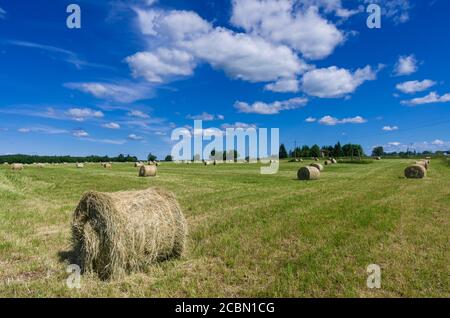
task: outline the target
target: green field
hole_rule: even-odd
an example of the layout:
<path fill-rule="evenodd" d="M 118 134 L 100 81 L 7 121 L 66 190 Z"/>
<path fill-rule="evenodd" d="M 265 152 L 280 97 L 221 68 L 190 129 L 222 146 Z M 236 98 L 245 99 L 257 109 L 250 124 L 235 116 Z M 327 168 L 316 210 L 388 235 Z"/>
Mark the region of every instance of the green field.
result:
<path fill-rule="evenodd" d="M 82 170 L 71 165 L 40 168 L 28 166 L 22 171 L 12 171 L 6 166 L 0 166 L 0 297 L 198 297 L 202 296 L 221 297 L 383 297 L 450 297 L 450 166 L 439 160 L 433 160 L 426 180 L 412 180 L 403 178 L 403 169 L 412 160 L 384 160 L 366 164 L 339 164 L 326 167 L 319 181 L 296 181 L 297 168 L 308 163 L 282 163 L 279 174 L 261 176 L 257 165 L 241 164 L 226 164 L 215 166 L 163 164 L 156 178 L 137 178 L 137 170 L 130 164 L 114 164 L 110 171 L 92 163 Z M 151 266 L 143 273 L 134 273 L 115 281 L 102 281 L 91 275 L 83 275 L 80 289 L 69 289 L 66 285 L 66 268 L 68 264 L 64 256 L 70 249 L 70 225 L 72 214 L 82 194 L 89 190 L 112 192 L 122 190 L 142 189 L 158 185 L 175 193 L 188 221 L 189 231 L 187 248 L 184 257 Z M 366 288 L 367 266 L 373 263 L 382 267 L 382 287 L 374 290 Z"/>

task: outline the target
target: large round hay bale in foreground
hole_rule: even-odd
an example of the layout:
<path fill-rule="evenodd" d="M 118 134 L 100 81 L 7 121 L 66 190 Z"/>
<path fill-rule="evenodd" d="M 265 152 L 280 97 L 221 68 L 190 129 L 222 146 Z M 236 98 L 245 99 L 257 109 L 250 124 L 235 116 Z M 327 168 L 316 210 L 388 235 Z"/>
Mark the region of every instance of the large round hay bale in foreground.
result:
<path fill-rule="evenodd" d="M 160 189 L 153 188 L 141 191 L 120 192 L 112 193 L 89 192 L 84 194 L 73 215 L 72 234 L 75 261 L 82 268 L 83 272 L 94 272 L 102 279 L 110 279 L 118 277 L 126 273 L 144 270 L 147 265 L 174 257 L 178 257 L 183 253 L 187 231 L 187 223 L 173 194 Z"/>
<path fill-rule="evenodd" d="M 419 160 L 421 161 L 416 161 L 415 164 L 423 166 L 425 169 L 428 169 L 429 165 L 427 161 L 423 160 Z"/>
<path fill-rule="evenodd" d="M 152 177 L 156 176 L 157 172 L 157 167 L 154 165 L 144 165 L 143 167 L 142 165 L 139 171 L 139 177 Z"/>
<path fill-rule="evenodd" d="M 313 166 L 306 166 L 308 167 L 303 167 L 298 170 L 297 176 L 299 180 L 315 180 L 319 179 L 320 175 L 320 170 L 317 168 Z"/>
<path fill-rule="evenodd" d="M 313 163 L 309 165 L 316 168 L 320 171 L 323 171 L 324 169 L 323 165 L 322 165 L 318 163 Z"/>
<path fill-rule="evenodd" d="M 426 177 L 427 173 L 427 172 L 426 168 L 422 165 L 415 164 L 407 167 L 404 172 L 406 178 L 411 178 L 418 179 Z"/>

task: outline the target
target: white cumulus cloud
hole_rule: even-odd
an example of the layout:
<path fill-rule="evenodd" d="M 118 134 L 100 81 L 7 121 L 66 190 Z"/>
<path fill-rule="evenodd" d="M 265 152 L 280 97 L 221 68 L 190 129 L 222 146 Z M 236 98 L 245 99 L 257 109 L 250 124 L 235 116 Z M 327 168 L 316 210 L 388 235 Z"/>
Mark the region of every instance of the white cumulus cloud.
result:
<path fill-rule="evenodd" d="M 400 56 L 398 61 L 396 65 L 395 64 L 394 74 L 398 76 L 408 75 L 412 74 L 416 72 L 418 68 L 418 62 L 413 54 L 408 56 Z"/>
<path fill-rule="evenodd" d="M 104 124 L 103 123 L 102 127 L 110 129 L 120 129 L 121 127 L 118 123 L 112 122 Z"/>
<path fill-rule="evenodd" d="M 252 104 L 249 104 L 245 102 L 238 101 L 233 105 L 239 112 L 244 113 L 251 113 L 268 115 L 277 114 L 281 111 L 285 110 L 289 110 L 296 109 L 300 107 L 305 106 L 308 101 L 308 98 L 294 98 L 284 101 L 276 101 L 271 103 L 267 103 L 259 101 Z"/>
<path fill-rule="evenodd" d="M 270 40 L 274 43 L 278 43 L 286 45 L 302 53 L 303 56 L 310 59 L 321 59 L 330 55 L 338 45 L 342 43 L 345 38 L 341 31 L 338 30 L 335 25 L 321 16 L 320 15 L 316 6 L 306 6 L 300 7 L 295 5 L 295 1 L 261 0 L 233 0 L 233 11 L 231 21 L 234 25 L 243 28 L 247 33 L 258 35 Z"/>
<path fill-rule="evenodd" d="M 367 81 L 376 79 L 377 70 L 373 70 L 370 65 L 361 69 L 357 69 L 354 73 L 349 70 L 333 66 L 328 68 L 316 69 L 306 72 L 302 79 L 302 90 L 309 95 L 324 98 L 339 98 L 354 92 L 360 85 Z"/>
<path fill-rule="evenodd" d="M 66 113 L 67 116 L 72 119 L 78 121 L 83 121 L 89 119 L 96 118 L 100 118 L 104 117 L 104 116 L 103 112 L 90 109 L 91 108 L 70 108 Z"/>
<path fill-rule="evenodd" d="M 381 129 L 384 131 L 394 131 L 399 129 L 399 127 L 397 126 L 385 126 Z"/>
<path fill-rule="evenodd" d="M 416 81 L 418 80 L 404 82 L 396 85 L 397 89 L 404 93 L 410 94 L 424 91 L 433 86 L 437 83 L 436 82 L 428 79 L 426 79 L 422 81 Z"/>
<path fill-rule="evenodd" d="M 402 104 L 411 106 L 415 106 L 424 104 L 439 103 L 443 103 L 450 102 L 450 93 L 445 94 L 441 96 L 439 96 L 436 92 L 432 92 L 427 95 L 423 97 L 420 97 L 409 100 L 405 100 L 401 102 Z"/>
<path fill-rule="evenodd" d="M 353 117 L 340 119 L 333 117 L 328 115 L 321 118 L 318 122 L 322 125 L 333 126 L 339 124 L 362 124 L 367 122 L 367 120 L 360 116 Z"/>

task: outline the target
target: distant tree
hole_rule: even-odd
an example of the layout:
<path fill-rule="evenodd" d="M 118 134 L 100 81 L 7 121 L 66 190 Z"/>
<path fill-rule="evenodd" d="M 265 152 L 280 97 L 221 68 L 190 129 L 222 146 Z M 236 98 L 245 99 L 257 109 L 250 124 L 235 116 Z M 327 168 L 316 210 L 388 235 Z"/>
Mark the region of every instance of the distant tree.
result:
<path fill-rule="evenodd" d="M 167 155 L 165 158 L 166 163 L 167 162 L 169 162 L 173 161 L 173 157 L 171 155 Z"/>
<path fill-rule="evenodd" d="M 157 158 L 157 156 L 156 156 L 151 153 L 149 153 L 149 155 L 147 157 L 148 161 L 155 161 Z"/>
<path fill-rule="evenodd" d="M 342 146 L 341 145 L 339 141 L 334 147 L 333 150 L 333 157 L 334 157 L 338 158 L 343 156 Z"/>
<path fill-rule="evenodd" d="M 316 144 L 311 147 L 311 151 L 310 153 L 312 157 L 320 157 L 321 155 L 321 151 L 320 147 Z"/>
<path fill-rule="evenodd" d="M 307 145 L 305 145 L 301 148 L 300 153 L 300 157 L 311 157 L 311 150 L 309 146 Z"/>
<path fill-rule="evenodd" d="M 288 154 L 284 144 L 281 144 L 280 146 L 279 153 L 279 157 L 280 159 L 284 159 L 288 157 Z"/>
<path fill-rule="evenodd" d="M 372 156 L 375 157 L 380 157 L 384 155 L 385 154 L 384 149 L 382 146 L 377 146 L 379 147 L 374 147 L 372 151 Z"/>

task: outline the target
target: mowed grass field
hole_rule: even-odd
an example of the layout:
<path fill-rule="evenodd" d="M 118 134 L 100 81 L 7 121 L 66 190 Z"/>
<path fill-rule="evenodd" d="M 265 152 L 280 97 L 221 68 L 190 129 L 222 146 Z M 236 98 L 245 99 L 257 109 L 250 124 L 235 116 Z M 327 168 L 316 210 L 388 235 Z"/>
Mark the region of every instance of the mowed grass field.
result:
<path fill-rule="evenodd" d="M 411 160 L 383 160 L 368 164 L 339 164 L 326 167 L 319 181 L 297 181 L 296 174 L 298 168 L 309 163 L 283 163 L 277 175 L 260 175 L 258 165 L 226 164 L 216 166 L 161 164 L 156 178 L 137 178 L 137 169 L 130 164 L 114 164 L 112 169 L 102 169 L 99 164 L 92 164 L 83 169 L 77 169 L 72 165 L 41 168 L 29 166 L 22 171 L 12 171 L 6 166 L 0 166 L 0 297 L 289 297 L 450 297 L 450 167 L 440 160 L 433 160 L 426 180 L 411 180 L 403 178 L 403 170 Z M 187 248 L 184 257 L 151 266 L 143 273 L 134 273 L 116 281 L 102 281 L 91 275 L 82 276 L 80 289 L 69 289 L 66 285 L 68 263 L 63 256 L 70 250 L 70 226 L 72 215 L 82 194 L 89 190 L 112 192 L 147 188 L 154 186 L 165 188 L 175 193 L 187 219 L 189 232 Z M 382 269 L 382 289 L 368 290 L 366 269 L 369 264 L 379 264 Z"/>

